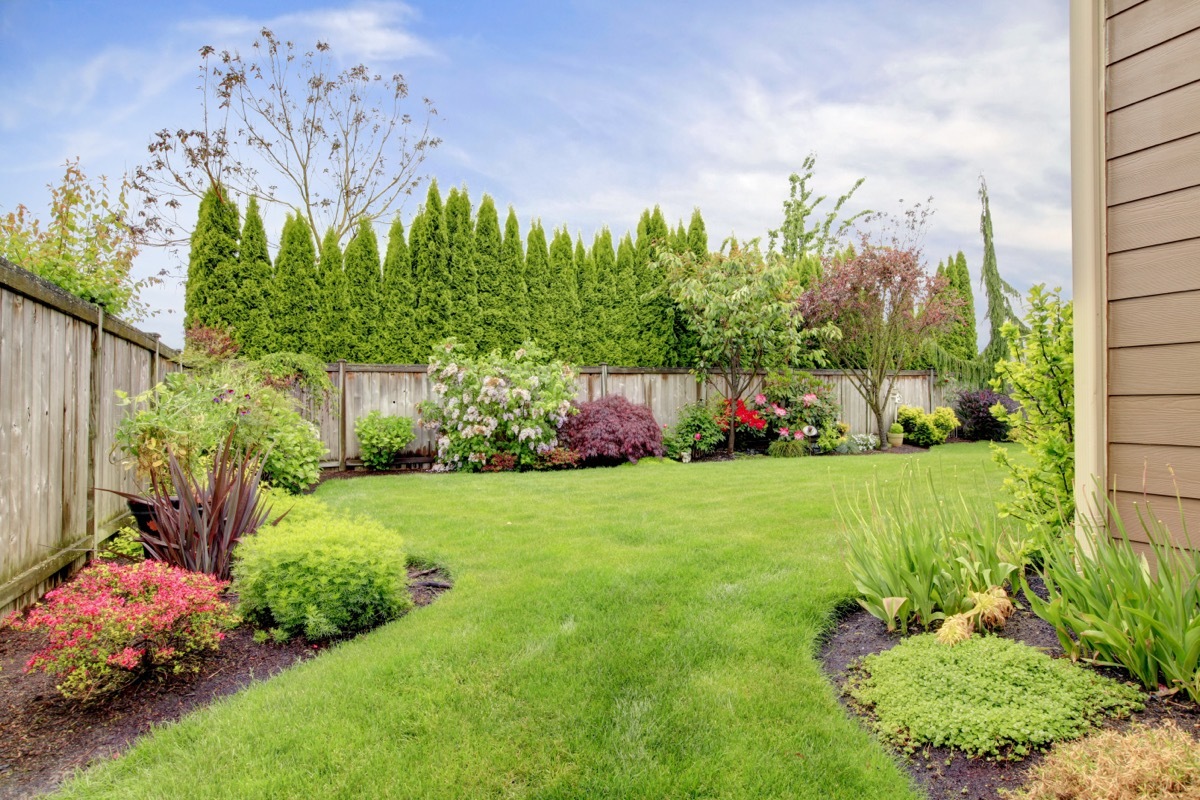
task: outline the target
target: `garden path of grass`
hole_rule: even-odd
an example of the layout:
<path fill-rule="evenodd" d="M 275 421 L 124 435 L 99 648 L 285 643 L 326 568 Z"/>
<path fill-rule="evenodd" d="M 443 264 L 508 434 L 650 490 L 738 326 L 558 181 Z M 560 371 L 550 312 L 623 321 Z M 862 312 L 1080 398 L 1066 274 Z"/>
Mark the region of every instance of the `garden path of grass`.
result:
<path fill-rule="evenodd" d="M 344 512 L 371 514 L 402 533 L 411 552 L 449 566 L 457 586 L 432 605 L 157 732 L 117 761 L 93 769 L 63 790 L 64 797 L 163 798 L 586 798 L 914 798 L 904 770 L 843 710 L 813 655 L 821 635 L 853 589 L 842 564 L 835 500 L 879 477 L 899 478 L 910 457 L 885 456 L 747 460 L 687 465 L 648 463 L 615 469 L 531 474 L 393 476 L 329 482 L 317 495 Z M 1000 479 L 983 445 L 953 445 L 916 459 L 984 503 Z"/>

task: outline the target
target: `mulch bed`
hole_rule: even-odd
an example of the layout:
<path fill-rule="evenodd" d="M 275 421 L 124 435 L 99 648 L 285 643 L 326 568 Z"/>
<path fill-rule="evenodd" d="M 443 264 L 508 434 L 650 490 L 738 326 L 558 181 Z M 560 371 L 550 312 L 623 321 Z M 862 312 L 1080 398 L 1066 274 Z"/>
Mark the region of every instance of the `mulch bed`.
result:
<path fill-rule="evenodd" d="M 45 639 L 44 635 L 0 630 L 0 800 L 31 797 L 50 792 L 75 771 L 101 759 L 115 758 L 154 726 L 177 720 L 188 712 L 272 676 L 297 663 L 316 656 L 327 644 L 312 645 L 300 639 L 286 644 L 255 644 L 250 627 L 242 626 L 228 632 L 219 650 L 201 661 L 199 673 L 144 679 L 126 688 L 104 702 L 85 706 L 63 699 L 54 688 L 54 677 L 41 672 L 23 673 L 24 664 Z M 440 568 L 410 568 L 410 591 L 417 606 L 426 606 L 451 585 Z"/>
<path fill-rule="evenodd" d="M 1000 762 L 971 757 L 948 748 L 927 748 L 910 757 L 897 755 L 932 800 L 991 800 L 1002 797 L 1000 789 L 1012 790 L 1021 786 L 1030 770 L 1045 757 L 1039 752 L 1016 762 Z M 820 653 L 824 669 L 839 689 L 843 689 L 854 663 L 863 656 L 888 650 L 903 640 L 899 633 L 888 634 L 883 623 L 856 605 L 844 613 Z M 1185 699 L 1162 699 L 1146 696 L 1146 709 L 1125 720 L 1108 720 L 1105 728 L 1122 729 L 1135 722 L 1150 726 L 1161 725 L 1172 719 L 1181 728 L 1200 738 L 1200 707 Z M 1053 627 L 1032 614 L 1022 596 L 1020 608 L 999 635 L 1039 648 L 1057 658 L 1064 654 Z M 843 694 L 842 703 L 853 714 L 863 718 L 865 713 Z M 1102 673 L 1119 680 L 1129 680 L 1126 673 L 1102 668 Z M 1040 579 L 1031 575 L 1031 588 L 1040 592 Z"/>

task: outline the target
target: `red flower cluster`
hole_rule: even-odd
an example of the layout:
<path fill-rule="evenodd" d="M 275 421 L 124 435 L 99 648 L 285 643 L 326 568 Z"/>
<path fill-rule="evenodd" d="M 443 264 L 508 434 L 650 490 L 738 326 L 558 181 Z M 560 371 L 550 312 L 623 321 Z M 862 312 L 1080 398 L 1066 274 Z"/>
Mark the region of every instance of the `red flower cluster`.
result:
<path fill-rule="evenodd" d="M 743 400 L 739 399 L 736 404 L 735 415 L 739 427 L 760 431 L 764 430 L 768 422 L 760 415 L 758 411 L 749 409 Z M 723 411 L 719 424 L 722 430 L 728 430 L 730 415 L 730 403 L 727 398 L 724 402 Z"/>
<path fill-rule="evenodd" d="M 183 670 L 182 660 L 205 649 L 217 649 L 226 629 L 235 623 L 235 614 L 218 596 L 226 584 L 208 575 L 188 572 L 159 562 L 147 561 L 135 565 L 119 566 L 97 563 L 83 570 L 72 582 L 47 594 L 45 603 L 34 608 L 23 618 L 18 614 L 10 615 L 4 623 L 23 631 L 47 630 L 50 643 L 34 654 L 26 664 L 26 672 L 38 669 L 63 676 L 58 688 L 68 698 L 85 699 L 120 688 L 145 670 L 170 665 L 175 672 Z"/>

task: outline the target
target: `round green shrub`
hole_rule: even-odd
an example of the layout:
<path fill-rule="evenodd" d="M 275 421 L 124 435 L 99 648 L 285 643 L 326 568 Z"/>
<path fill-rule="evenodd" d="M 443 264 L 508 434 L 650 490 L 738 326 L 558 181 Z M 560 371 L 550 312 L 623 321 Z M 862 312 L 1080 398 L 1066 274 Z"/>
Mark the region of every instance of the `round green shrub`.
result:
<path fill-rule="evenodd" d="M 373 411 L 355 422 L 355 434 L 359 441 L 361 457 L 364 465 L 371 469 L 384 469 L 394 464 L 396 459 L 415 438 L 413 419 L 398 415 L 385 416 L 378 411 Z"/>
<path fill-rule="evenodd" d="M 848 689 L 851 697 L 874 714 L 876 730 L 886 739 L 910 750 L 925 745 L 954 747 L 967 753 L 1014 760 L 1055 741 L 1077 738 L 1106 716 L 1123 716 L 1142 707 L 1141 694 L 1133 687 L 1123 685 L 1064 659 L 1054 659 L 1024 644 L 994 636 L 974 637 L 953 647 L 938 643 L 933 633 L 908 638 L 890 650 L 864 658 Z"/>
<path fill-rule="evenodd" d="M 312 504 L 319 501 L 300 500 L 295 519 L 289 514 L 278 525 L 261 529 L 255 536 L 243 540 L 235 550 L 234 584 L 243 617 L 262 629 L 278 629 L 291 636 L 302 634 L 310 641 L 348 635 L 372 628 L 399 616 L 412 605 L 407 588 L 406 560 L 400 536 L 367 518 L 342 518 Z"/>

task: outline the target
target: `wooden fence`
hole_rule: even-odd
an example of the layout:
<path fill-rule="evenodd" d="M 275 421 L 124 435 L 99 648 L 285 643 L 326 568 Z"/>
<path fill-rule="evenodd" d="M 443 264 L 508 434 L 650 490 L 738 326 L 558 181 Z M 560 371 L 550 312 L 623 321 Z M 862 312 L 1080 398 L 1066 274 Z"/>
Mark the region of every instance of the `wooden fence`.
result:
<path fill-rule="evenodd" d="M 124 501 L 112 494 L 91 491 L 95 488 L 134 490 L 132 475 L 112 454 L 115 428 L 126 410 L 117 403 L 116 390 L 135 395 L 155 385 L 164 372 L 178 370 L 178 353 L 160 344 L 157 338 L 136 329 L 0 258 L 0 614 L 33 601 L 81 563 L 96 544 L 118 527 L 127 512 Z"/>
<path fill-rule="evenodd" d="M 360 365 L 341 362 L 328 366 L 329 377 L 334 386 L 336 402 L 327 403 L 313 414 L 328 452 L 322 466 L 346 468 L 360 463 L 360 445 L 353 432 L 357 419 L 373 411 L 417 418 L 417 404 L 432 396 L 424 365 Z M 681 369 L 652 369 L 599 366 L 577 368 L 577 400 L 592 401 L 616 393 L 637 404 L 649 406 L 660 425 L 673 425 L 678 419 L 680 409 L 686 404 L 705 400 L 721 388 L 697 381 L 689 371 Z M 901 404 L 920 406 L 928 411 L 943 403 L 943 395 L 932 371 L 904 371 L 899 374 L 885 414 L 885 421 L 894 419 L 896 407 Z M 874 431 L 873 416 L 846 373 L 835 370 L 816 370 L 812 373 L 833 384 L 842 411 L 841 419 L 850 424 L 852 432 Z M 421 429 L 409 450 L 416 455 L 431 456 L 435 452 L 434 436 Z"/>

